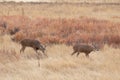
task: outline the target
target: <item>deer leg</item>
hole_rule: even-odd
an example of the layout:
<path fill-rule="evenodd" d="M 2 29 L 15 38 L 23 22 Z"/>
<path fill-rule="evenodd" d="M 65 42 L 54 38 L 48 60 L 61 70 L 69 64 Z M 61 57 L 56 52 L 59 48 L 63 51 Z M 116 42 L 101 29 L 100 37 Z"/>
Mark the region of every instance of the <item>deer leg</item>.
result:
<path fill-rule="evenodd" d="M 71 55 L 73 55 L 77 52 L 75 50 Z"/>
<path fill-rule="evenodd" d="M 38 63 L 38 67 L 40 67 L 40 56 L 38 55 L 41 55 L 37 52 L 36 48 L 33 48 L 37 54 Z"/>
<path fill-rule="evenodd" d="M 37 53 L 38 63 L 38 67 L 40 67 L 40 56 L 42 56 L 41 53 L 38 53 L 36 48 L 34 48 L 35 52 Z"/>
<path fill-rule="evenodd" d="M 89 53 L 86 53 L 86 57 L 89 58 Z"/>
<path fill-rule="evenodd" d="M 22 49 L 21 47 L 20 54 L 22 51 L 23 53 L 26 47 L 25 46 L 22 46 Z"/>
<path fill-rule="evenodd" d="M 37 54 L 38 54 L 37 49 L 35 48 L 33 48 Z"/>
<path fill-rule="evenodd" d="M 49 56 L 45 53 L 42 53 L 47 57 Z"/>
<path fill-rule="evenodd" d="M 40 55 L 36 50 L 37 54 L 38 62 L 38 67 L 40 67 Z"/>
<path fill-rule="evenodd" d="M 77 58 L 80 53 L 79 51 L 77 54 Z"/>

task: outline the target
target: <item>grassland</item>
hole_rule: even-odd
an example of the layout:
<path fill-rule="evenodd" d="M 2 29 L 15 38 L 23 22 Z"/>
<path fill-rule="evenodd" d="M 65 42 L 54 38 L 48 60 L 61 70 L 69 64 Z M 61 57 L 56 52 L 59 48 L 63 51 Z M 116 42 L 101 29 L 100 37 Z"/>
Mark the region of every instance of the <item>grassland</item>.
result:
<path fill-rule="evenodd" d="M 21 2 L 19 1 L 28 2 L 64 2 L 62 3 L 66 2 L 70 2 L 73 3 L 77 2 L 77 3 L 81 2 L 85 2 L 94 3 L 92 2 L 96 3 L 94 2 L 99 3 L 119 3 L 119 0 L 104 0 L 106 1 L 102 0 L 73 0 L 75 1 L 71 0 L 1 0 L 1 2 L 4 1 L 12 1 Z"/>
<path fill-rule="evenodd" d="M 1 3 L 0 8 L 1 6 L 0 13 L 1 17 L 0 18 L 0 24 L 3 24 L 1 23 L 6 22 L 8 27 L 7 28 L 6 32 L 8 32 L 16 27 L 20 29 L 20 33 L 19 31 L 15 36 L 16 41 L 20 41 L 22 39 L 27 37 L 34 38 L 35 38 L 41 41 L 44 41 L 44 43 L 64 43 L 82 42 L 96 42 L 103 43 L 107 41 L 108 44 L 114 43 L 115 44 L 119 44 L 120 42 L 119 24 L 120 20 L 120 11 L 119 9 L 120 5 L 113 5 L 115 4 L 109 5 L 102 4 L 100 5 L 87 4 L 71 3 L 55 3 L 57 4 L 51 3 L 40 3 L 36 4 L 30 3 Z M 78 37 L 75 36 L 80 36 Z M 81 37 L 81 39 L 79 38 L 80 37 Z"/>
<path fill-rule="evenodd" d="M 38 17 L 49 18 L 79 18 L 84 16 L 87 17 L 107 20 L 111 20 L 117 22 L 115 21 L 120 21 L 120 5 L 108 5 L 100 4 L 102 5 L 86 4 L 73 3 L 69 4 L 65 3 L 60 3 L 52 4 L 48 3 L 32 4 L 30 3 L 26 4 L 28 3 L 23 4 L 17 3 L 19 4 L 11 3 L 12 4 L 6 3 L 2 4 L 1 2 L 0 7 L 1 7 L 0 11 L 0 15 L 3 16 L 11 16 L 16 15 L 23 16 L 23 15 L 32 18 L 30 19 L 34 19 Z"/>
<path fill-rule="evenodd" d="M 71 46 L 67 46 L 63 44 L 50 46 L 47 47 L 47 53 L 49 56 L 48 58 L 44 58 L 40 60 L 41 64 L 41 68 L 37 66 L 37 61 L 35 52 L 31 48 L 27 48 L 25 51 L 25 53 L 23 53 L 20 55 L 19 51 L 21 47 L 20 44 L 15 43 L 11 41 L 10 36 L 6 35 L 7 36 L 0 37 L 0 39 L 2 43 L 0 46 L 0 79 L 3 80 L 36 80 L 40 79 L 45 80 L 81 80 L 79 79 L 86 80 L 119 80 L 120 78 L 119 73 L 120 75 L 120 53 L 119 55 L 120 49 L 115 49 L 106 45 L 104 47 L 101 51 L 96 52 L 92 52 L 89 59 L 85 57 L 85 55 L 84 54 L 80 54 L 79 57 L 69 55 L 73 52 L 71 51 L 73 51 Z"/>
<path fill-rule="evenodd" d="M 103 4 L 99 5 L 86 4 L 70 3 L 55 3 L 57 4 L 49 3 L 41 3 L 37 4 L 27 3 L 0 3 L 0 80 L 56 80 L 93 80 L 120 80 L 120 75 L 119 77 L 120 71 L 120 48 L 119 50 L 120 40 L 120 5 L 107 5 Z M 26 48 L 25 52 L 21 54 L 19 52 L 21 47 L 19 43 L 20 39 L 21 40 L 25 38 L 38 39 L 42 44 L 52 43 L 52 45 L 48 45 L 46 49 L 47 53 L 49 57 L 47 58 L 43 56 L 40 61 L 42 66 L 38 67 L 37 62 L 37 56 L 33 49 L 29 48 Z M 73 52 L 72 47 L 65 44 L 70 44 L 80 42 L 88 43 L 95 42 L 98 44 L 102 44 L 103 48 L 99 51 L 90 53 L 90 58 L 86 58 L 84 54 L 80 53 L 79 57 L 69 55 Z M 15 28 L 19 28 L 17 29 L 21 30 L 14 35 L 9 35 L 9 32 Z M 1 26 L 5 22 L 7 26 L 6 29 Z M 11 38 L 15 39 L 16 42 L 12 42 Z M 113 48 L 113 45 L 118 46 L 117 48 Z"/>

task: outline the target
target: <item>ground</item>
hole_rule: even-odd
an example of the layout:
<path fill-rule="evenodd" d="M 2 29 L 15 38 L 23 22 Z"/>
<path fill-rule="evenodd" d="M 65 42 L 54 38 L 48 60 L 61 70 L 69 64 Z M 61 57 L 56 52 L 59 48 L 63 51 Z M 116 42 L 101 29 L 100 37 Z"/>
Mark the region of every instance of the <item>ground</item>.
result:
<path fill-rule="evenodd" d="M 86 58 L 84 54 L 82 53 L 78 56 L 80 57 L 76 57 L 76 55 L 73 56 L 69 55 L 73 52 L 72 47 L 73 46 L 67 46 L 63 44 L 47 46 L 47 50 L 46 53 L 48 54 L 48 58 L 43 56 L 40 61 L 40 67 L 38 67 L 37 62 L 36 56 L 37 56 L 32 48 L 26 48 L 25 52 L 21 54 L 20 53 L 19 51 L 21 47 L 19 43 L 15 43 L 10 40 L 10 36 L 6 35 L 7 36 L 0 37 L 1 43 L 2 41 L 2 45 L 0 45 L 1 56 L 0 57 L 0 79 L 3 80 L 40 80 L 38 79 L 45 80 L 81 80 L 79 79 L 86 80 L 119 80 L 120 78 L 119 73 L 120 75 L 120 49 L 115 49 L 109 46 L 105 45 L 104 48 L 99 51 L 93 52 L 90 54 L 90 58 Z"/>
<path fill-rule="evenodd" d="M 1 9 L 0 10 L 0 15 L 9 16 L 17 15 L 22 16 L 26 16 L 31 18 L 32 19 L 39 18 L 37 17 L 50 18 L 76 18 L 78 19 L 85 16 L 86 17 L 95 18 L 104 20 L 108 20 L 118 22 L 120 21 L 120 5 L 109 5 L 111 4 L 107 5 L 101 4 L 101 5 L 85 4 L 81 4 L 73 3 L 69 4 L 65 3 L 52 4 L 48 3 L 42 3 L 40 4 L 10 4 L 6 5 L 4 4 L 0 4 Z"/>
<path fill-rule="evenodd" d="M 13 42 L 11 39 L 12 36 L 8 34 L 0 34 L 0 80 L 81 80 L 120 80 L 120 48 L 115 48 L 109 45 L 105 44 L 104 45 L 99 51 L 91 52 L 90 57 L 86 58 L 84 54 L 82 52 L 77 58 L 76 55 L 70 56 L 73 51 L 72 46 L 69 46 L 63 43 L 61 44 L 57 44 L 47 45 L 46 50 L 47 55 L 48 53 L 48 57 L 46 57 L 42 56 L 40 60 L 40 67 L 38 67 L 38 63 L 37 56 L 35 52 L 32 48 L 26 48 L 25 52 L 20 54 L 20 52 L 21 46 L 19 42 Z M 92 32 L 96 35 L 99 35 L 99 33 L 101 37 L 95 36 L 98 38 L 95 40 L 99 41 L 105 35 L 108 39 L 110 35 L 111 44 L 113 42 L 114 42 L 119 45 L 120 41 L 119 23 L 120 21 L 120 5 L 112 4 L 103 4 L 99 5 L 97 4 L 95 5 L 91 4 L 65 3 L 59 3 L 55 4 L 51 3 L 41 3 L 37 4 L 27 3 L 23 4 L 21 3 L 17 4 L 11 3 L 0 3 L 0 22 L 4 21 L 8 22 L 8 30 L 13 27 L 16 26 L 23 30 L 21 30 L 20 34 L 18 34 L 17 39 L 22 38 L 21 35 L 28 35 L 29 33 L 29 37 L 34 38 L 41 40 L 40 36 L 39 29 L 47 36 L 43 41 L 47 39 L 52 35 L 54 41 L 54 34 L 55 35 L 57 34 L 57 39 L 56 39 L 56 35 L 55 38 L 56 40 L 59 40 L 58 35 L 57 32 L 61 29 L 61 33 L 65 33 L 69 29 L 67 28 L 71 28 L 69 32 L 67 33 L 71 33 L 72 29 L 75 34 L 70 36 L 70 40 L 73 40 L 73 35 L 76 39 L 80 39 L 74 35 L 79 34 L 87 41 Z M 25 18 L 27 20 L 24 20 L 24 16 Z M 66 36 L 64 34 L 63 38 Z M 72 28 L 75 27 L 76 27 L 76 29 Z M 119 0 L 115 1 L 119 2 Z M 65 28 L 64 26 L 66 26 L 66 30 Z M 81 31 L 77 31 L 77 29 L 79 30 Z M 112 1 L 114 0 L 109 0 Z M 106 20 L 108 21 L 103 21 Z"/>

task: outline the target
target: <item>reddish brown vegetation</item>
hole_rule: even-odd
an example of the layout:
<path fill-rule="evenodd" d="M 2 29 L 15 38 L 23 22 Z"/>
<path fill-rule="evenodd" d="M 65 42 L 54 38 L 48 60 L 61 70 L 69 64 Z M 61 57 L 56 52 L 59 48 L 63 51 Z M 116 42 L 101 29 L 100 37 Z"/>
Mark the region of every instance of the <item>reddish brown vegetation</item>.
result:
<path fill-rule="evenodd" d="M 6 22 L 8 27 L 7 28 L 6 30 L 9 31 L 10 29 L 14 29 L 16 27 L 20 29 L 20 31 L 15 34 L 15 40 L 18 41 L 22 40 L 24 38 L 31 38 L 35 39 L 35 38 L 39 40 L 43 43 L 66 43 L 68 44 L 76 42 L 87 42 L 85 43 L 92 42 L 101 43 L 116 44 L 120 44 L 120 34 L 119 32 L 120 28 L 120 24 L 118 23 L 114 23 L 109 21 L 93 19 L 91 18 L 84 18 L 84 17 L 77 19 L 53 19 L 41 18 L 31 19 L 27 17 L 17 16 L 4 16 L 0 17 L 0 21 L 2 22 Z"/>

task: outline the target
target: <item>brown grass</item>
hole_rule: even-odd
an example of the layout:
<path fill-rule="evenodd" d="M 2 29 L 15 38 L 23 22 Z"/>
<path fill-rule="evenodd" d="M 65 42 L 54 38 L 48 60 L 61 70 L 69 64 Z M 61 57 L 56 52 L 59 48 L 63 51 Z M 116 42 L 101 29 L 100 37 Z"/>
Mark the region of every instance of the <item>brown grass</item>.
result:
<path fill-rule="evenodd" d="M 22 4 L 18 3 L 20 4 L 9 3 L 3 4 L 1 2 L 0 6 L 1 10 L 0 8 L 0 15 L 3 16 L 11 16 L 15 15 L 24 16 L 30 17 L 32 19 L 39 17 L 46 18 L 78 18 L 84 16 L 86 16 L 90 18 L 92 17 L 93 18 L 109 20 L 116 22 L 119 22 L 120 20 L 120 19 L 116 17 L 120 17 L 120 8 L 119 10 L 120 5 L 102 5 L 86 4 L 64 4 L 66 3 L 58 4 L 43 3 L 39 4 L 29 4 L 31 3 Z"/>
<path fill-rule="evenodd" d="M 93 52 L 90 54 L 90 58 L 86 58 L 84 54 L 81 53 L 78 58 L 76 55 L 72 56 L 70 55 L 73 51 L 71 46 L 66 46 L 65 43 L 70 44 L 76 42 L 83 42 L 87 43 L 94 42 L 102 44 L 102 43 L 107 42 L 107 44 L 118 45 L 119 47 L 120 43 L 120 22 L 120 10 L 119 5 L 94 5 L 88 4 L 90 5 L 82 4 L 68 4 L 64 3 L 60 4 L 48 4 L 44 3 L 40 4 L 29 4 L 31 3 L 21 4 L 22 3 L 16 4 L 11 3 L 1 4 L 0 2 L 0 80 L 56 80 L 110 80 L 120 80 L 120 75 L 119 77 L 120 71 L 120 49 L 118 48 L 114 48 L 108 45 L 104 45 L 104 46 L 101 50 L 97 52 Z M 41 57 L 41 67 L 39 68 L 37 64 L 37 58 L 34 50 L 30 48 L 26 48 L 25 52 L 21 54 L 20 53 L 20 49 L 21 47 L 19 43 L 12 42 L 11 37 L 13 37 L 18 41 L 19 41 L 24 38 L 27 38 L 36 39 L 45 44 L 48 43 L 57 43 L 50 46 L 47 46 L 47 53 L 49 57 L 47 58 Z M 19 28 L 21 32 L 16 33 L 14 36 L 6 35 L 8 33 L 16 27 Z M 6 30 L 3 29 L 1 25 L 4 22 L 6 22 L 8 26 Z"/>
<path fill-rule="evenodd" d="M 118 7 L 120 6 L 118 5 L 102 5 L 104 4 L 99 5 L 95 5 L 87 4 L 89 5 L 83 4 L 74 4 L 76 3 L 70 4 L 63 3 L 59 4 L 55 4 L 45 3 L 38 4 L 26 3 L 22 4 L 18 3 L 6 3 L 2 4 L 1 2 L 0 8 L 1 6 L 1 11 L 0 24 L 1 24 L 4 22 L 6 22 L 8 27 L 7 28 L 5 31 L 6 32 L 8 33 L 16 28 L 16 27 L 20 29 L 20 33 L 19 31 L 16 35 L 15 33 L 14 39 L 17 41 L 19 41 L 24 38 L 31 38 L 40 40 L 43 43 L 65 43 L 69 44 L 77 42 L 83 42 L 87 43 L 94 42 L 101 44 L 105 43 L 115 45 L 117 44 L 118 45 L 120 44 L 120 40 L 119 25 L 119 16 L 120 11 Z M 2 29 L 0 28 L 1 29 L 0 31 L 2 34 L 4 33 L 4 29 Z M 48 14 L 49 12 L 49 16 Z"/>
<path fill-rule="evenodd" d="M 5 30 L 6 33 L 8 33 L 15 28 L 17 28 L 21 30 L 13 36 L 15 41 L 20 41 L 25 38 L 29 38 L 36 39 L 40 40 L 42 43 L 64 43 L 69 44 L 79 42 L 84 42 L 86 43 L 95 42 L 99 44 L 103 44 L 104 43 L 118 45 L 120 44 L 120 34 L 119 32 L 120 28 L 119 26 L 120 24 L 118 23 L 113 22 L 104 20 L 100 20 L 92 18 L 88 18 L 84 17 L 78 19 L 72 18 L 74 19 L 65 19 L 60 18 L 58 19 L 40 18 L 36 18 L 35 20 L 31 20 L 31 19 L 27 17 L 17 16 L 8 16 L 4 17 L 4 16 L 0 18 L 1 20 L 1 25 L 4 22 L 6 22 L 8 27 Z"/>
<path fill-rule="evenodd" d="M 106 45 L 104 47 L 101 51 L 96 52 L 92 52 L 89 59 L 85 57 L 85 55 L 84 54 L 80 54 L 79 57 L 69 55 L 73 52 L 71 45 L 70 47 L 63 44 L 59 45 L 48 46 L 47 49 L 47 53 L 49 56 L 50 57 L 41 59 L 41 67 L 38 67 L 37 65 L 37 61 L 35 52 L 31 48 L 27 48 L 24 53 L 23 52 L 20 56 L 19 51 L 21 46 L 20 45 L 20 44 L 15 43 L 10 40 L 10 36 L 6 35 L 7 36 L 0 37 L 0 39 L 2 43 L 2 45 L 0 45 L 0 68 L 0 79 L 3 80 L 36 80 L 40 79 L 45 80 L 81 80 L 79 79 L 86 80 L 109 80 L 119 80 L 120 78 L 119 73 L 120 75 L 120 53 L 119 55 L 120 49 L 115 49 Z M 16 55 L 19 57 L 14 57 Z"/>

